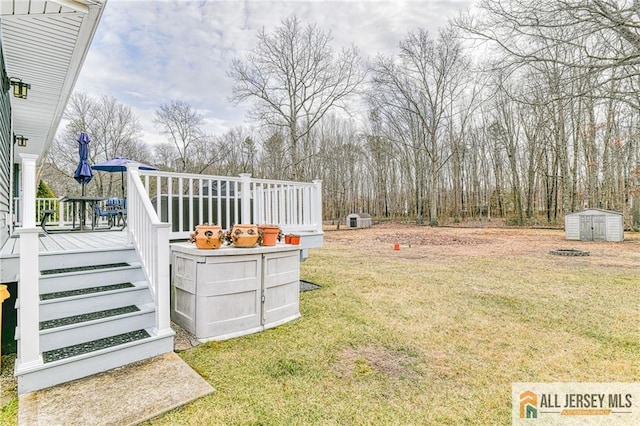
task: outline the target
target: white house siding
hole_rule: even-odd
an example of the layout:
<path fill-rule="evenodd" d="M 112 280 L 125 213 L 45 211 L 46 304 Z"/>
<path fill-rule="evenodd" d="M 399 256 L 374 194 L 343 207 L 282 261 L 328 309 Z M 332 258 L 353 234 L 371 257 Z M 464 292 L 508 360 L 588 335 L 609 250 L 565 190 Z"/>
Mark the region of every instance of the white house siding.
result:
<path fill-rule="evenodd" d="M 11 148 L 11 130 L 10 123 L 11 111 L 9 94 L 10 92 L 4 83 L 8 81 L 4 65 L 4 58 L 1 47 L 1 39 L 0 42 L 0 63 L 2 67 L 0 77 L 0 82 L 2 90 L 0 90 L 0 248 L 9 237 L 9 231 L 10 219 L 9 215 L 10 209 L 10 180 L 11 166 L 12 162 L 10 158 Z"/>

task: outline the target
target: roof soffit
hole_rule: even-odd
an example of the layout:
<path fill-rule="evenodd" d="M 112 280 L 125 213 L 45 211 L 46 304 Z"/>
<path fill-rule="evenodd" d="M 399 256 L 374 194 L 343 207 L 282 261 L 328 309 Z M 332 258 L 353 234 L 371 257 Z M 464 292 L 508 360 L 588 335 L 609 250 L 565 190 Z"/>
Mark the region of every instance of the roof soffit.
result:
<path fill-rule="evenodd" d="M 31 85 L 27 99 L 11 98 L 14 134 L 24 135 L 29 140 L 26 148 L 16 148 L 17 153 L 25 153 L 43 156 L 48 150 L 52 142 L 101 17 L 106 0 L 96 1 L 61 0 L 36 1 L 0 0 L 0 27 L 6 70 L 9 77 L 18 78 Z M 83 10 L 86 6 L 87 13 L 75 9 Z"/>

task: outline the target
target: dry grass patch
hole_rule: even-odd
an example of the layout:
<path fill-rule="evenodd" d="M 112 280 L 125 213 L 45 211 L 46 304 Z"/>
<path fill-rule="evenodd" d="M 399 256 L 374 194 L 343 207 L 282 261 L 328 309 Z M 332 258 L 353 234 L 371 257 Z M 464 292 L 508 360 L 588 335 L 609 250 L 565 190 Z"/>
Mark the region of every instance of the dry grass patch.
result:
<path fill-rule="evenodd" d="M 383 348 L 345 348 L 339 355 L 338 360 L 332 367 L 339 378 L 356 378 L 372 374 L 380 374 L 392 379 L 398 379 L 410 376 L 414 373 L 410 367 L 412 360 L 407 354 L 395 353 Z"/>

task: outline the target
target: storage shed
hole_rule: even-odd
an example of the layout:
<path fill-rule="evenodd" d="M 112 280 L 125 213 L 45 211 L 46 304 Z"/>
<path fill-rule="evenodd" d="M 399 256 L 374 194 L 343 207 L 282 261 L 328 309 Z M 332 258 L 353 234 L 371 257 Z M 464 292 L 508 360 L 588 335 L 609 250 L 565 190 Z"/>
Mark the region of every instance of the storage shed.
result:
<path fill-rule="evenodd" d="M 585 209 L 585 210 L 568 214 L 565 217 L 565 235 L 567 240 L 596 241 L 613 241 L 618 242 L 624 239 L 624 223 L 622 213 L 600 209 Z"/>
<path fill-rule="evenodd" d="M 365 213 L 352 213 L 347 216 L 346 221 L 346 226 L 349 228 L 368 228 L 372 226 L 372 221 L 370 215 Z"/>

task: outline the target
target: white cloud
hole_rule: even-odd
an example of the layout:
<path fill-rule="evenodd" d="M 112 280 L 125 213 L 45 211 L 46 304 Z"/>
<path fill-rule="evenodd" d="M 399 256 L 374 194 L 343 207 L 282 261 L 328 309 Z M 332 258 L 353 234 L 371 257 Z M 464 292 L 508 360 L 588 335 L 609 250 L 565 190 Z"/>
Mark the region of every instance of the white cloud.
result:
<path fill-rule="evenodd" d="M 322 1 L 187 1 L 109 0 L 77 84 L 76 88 L 93 96 L 109 95 L 132 107 L 140 119 L 146 139 L 152 143 L 162 140 L 152 123 L 155 109 L 173 99 L 180 99 L 192 105 L 205 117 L 207 131 L 219 134 L 243 123 L 246 106 L 234 106 L 228 101 L 233 83 L 226 75 L 232 57 L 242 57 L 255 46 L 257 31 L 264 26 L 268 31 L 278 26 L 285 17 L 295 13 L 302 22 L 315 23 L 322 29 L 331 31 L 336 49 L 354 44 L 359 47 L 363 55 L 373 57 L 378 53 L 391 54 L 408 31 L 422 27 L 433 33 L 459 10 L 471 5 L 474 0 L 394 1 L 356 0 Z"/>

